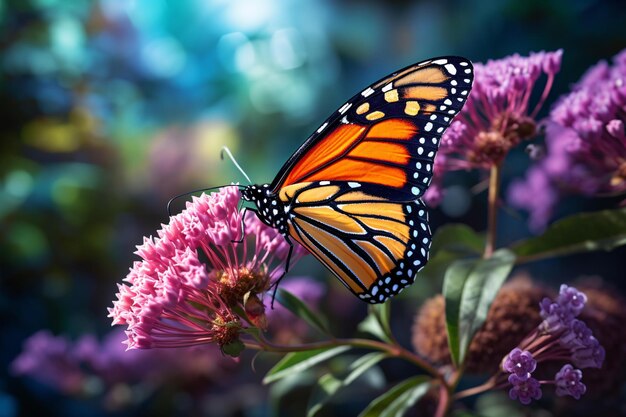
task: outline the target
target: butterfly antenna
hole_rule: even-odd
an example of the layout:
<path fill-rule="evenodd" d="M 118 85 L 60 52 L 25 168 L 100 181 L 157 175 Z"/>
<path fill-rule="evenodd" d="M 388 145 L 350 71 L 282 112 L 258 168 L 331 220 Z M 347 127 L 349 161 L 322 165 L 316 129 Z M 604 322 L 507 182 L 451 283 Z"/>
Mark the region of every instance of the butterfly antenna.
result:
<path fill-rule="evenodd" d="M 224 157 L 224 153 L 226 153 L 230 159 L 231 161 L 242 174 L 245 177 L 249 184 L 252 184 L 252 182 L 248 176 L 238 163 L 231 152 L 227 146 L 223 146 L 220 153 L 220 157 L 223 161 Z"/>
<path fill-rule="evenodd" d="M 221 185 L 223 186 L 218 186 L 206 188 L 198 189 L 183 193 L 180 194 L 175 196 L 168 201 L 167 206 L 167 211 L 169 216 L 171 216 L 172 215 L 171 208 L 172 203 L 177 200 L 183 197 L 200 192 L 211 191 L 224 187 L 229 186 L 236 186 L 240 188 L 241 190 L 241 186 L 235 185 Z"/>

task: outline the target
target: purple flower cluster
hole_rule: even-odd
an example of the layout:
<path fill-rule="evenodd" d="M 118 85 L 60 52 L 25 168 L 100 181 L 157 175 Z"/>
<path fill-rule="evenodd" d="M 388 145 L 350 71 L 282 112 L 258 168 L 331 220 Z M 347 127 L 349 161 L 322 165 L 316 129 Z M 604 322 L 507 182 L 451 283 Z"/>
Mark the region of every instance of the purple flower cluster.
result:
<path fill-rule="evenodd" d="M 542 331 L 554 337 L 558 337 L 560 347 L 565 350 L 575 365 L 581 368 L 601 368 L 605 355 L 604 349 L 584 322 L 576 318 L 582 310 L 587 300 L 585 294 L 564 284 L 560 287 L 560 292 L 555 302 L 546 297 L 540 304 L 540 313 L 544 320 L 539 326 Z"/>
<path fill-rule="evenodd" d="M 145 393 L 146 389 L 158 389 L 167 385 L 170 390 L 175 388 L 190 389 L 207 388 L 226 376 L 225 371 L 235 366 L 235 362 L 217 354 L 217 348 L 211 346 L 189 347 L 182 350 L 159 349 L 147 351 L 126 351 L 122 342 L 125 336 L 123 331 L 114 330 L 100 342 L 92 335 L 86 335 L 73 342 L 61 336 L 55 336 L 48 331 L 37 332 L 24 342 L 23 350 L 11 365 L 11 371 L 14 375 L 29 377 L 64 394 L 85 397 L 102 396 L 108 407 L 115 408 L 125 407 L 131 404 L 121 404 L 114 394 L 119 387 Z"/>
<path fill-rule="evenodd" d="M 497 60 L 491 60 L 484 64 L 475 64 L 475 78 L 472 91 L 463 109 L 442 137 L 440 149 L 434 165 L 434 181 L 424 199 L 431 205 L 437 204 L 441 198 L 443 174 L 448 171 L 474 168 L 488 170 L 491 166 L 500 164 L 511 149 L 522 141 L 535 136 L 537 122 L 535 119 L 550 91 L 556 74 L 560 70 L 562 50 L 532 53 L 526 58 L 516 54 Z M 545 74 L 545 82 L 538 101 L 534 102 L 530 99 L 541 76 Z"/>
<path fill-rule="evenodd" d="M 194 198 L 181 213 L 170 218 L 170 222 L 158 231 L 158 237 L 146 239 L 136 252 L 142 259 L 134 264 L 125 280 L 128 284 L 119 285 L 117 298 L 109 312 L 114 324 L 127 324 L 128 348 L 177 347 L 216 342 L 226 353 L 236 356 L 243 347 L 239 338 L 243 325 L 237 313 L 241 306 L 248 315 L 245 319 L 265 328 L 264 306 L 259 297 L 270 288 L 272 282 L 283 274 L 289 245 L 277 231 L 261 223 L 252 212 L 245 219 L 246 236 L 242 236 L 243 216 L 239 209 L 240 194 L 237 187 L 225 187 L 216 193 Z M 291 259 L 293 263 L 307 252 L 296 244 Z M 207 263 L 200 261 L 198 250 L 202 251 Z"/>
<path fill-rule="evenodd" d="M 533 333 L 526 338 L 504 358 L 502 364 L 503 376 L 512 387 L 509 391 L 510 398 L 527 405 L 534 399 L 540 399 L 542 395 L 541 384 L 552 384 L 556 386 L 556 393 L 560 396 L 568 395 L 578 399 L 585 393 L 586 387 L 582 382 L 582 371 L 568 363 L 563 366 L 552 381 L 539 381 L 531 375 L 537 368 L 538 363 L 549 361 L 570 361 L 579 368 L 600 368 L 604 360 L 605 353 L 603 348 L 584 322 L 576 318 L 583 309 L 587 299 L 586 295 L 575 288 L 563 284 L 555 301 L 545 297 L 540 304 L 540 313 L 544 320 Z"/>
<path fill-rule="evenodd" d="M 546 156 L 529 170 L 525 180 L 513 183 L 509 191 L 509 199 L 512 204 L 530 212 L 530 224 L 533 229 L 540 230 L 547 224 L 560 197 L 569 193 L 588 195 L 622 194 L 626 192 L 626 49 L 613 58 L 613 67 L 603 61 L 590 69 L 573 88 L 572 92 L 561 98 L 550 114 L 546 132 Z"/>
<path fill-rule="evenodd" d="M 513 386 L 509 391 L 510 398 L 515 400 L 517 399 L 524 404 L 529 404 L 532 399 L 539 400 L 542 395 L 539 382 L 531 376 L 532 372 L 536 369 L 537 363 L 530 352 L 515 348 L 509 354 L 505 359 L 502 366 L 504 370 L 510 373 L 507 381 Z"/>

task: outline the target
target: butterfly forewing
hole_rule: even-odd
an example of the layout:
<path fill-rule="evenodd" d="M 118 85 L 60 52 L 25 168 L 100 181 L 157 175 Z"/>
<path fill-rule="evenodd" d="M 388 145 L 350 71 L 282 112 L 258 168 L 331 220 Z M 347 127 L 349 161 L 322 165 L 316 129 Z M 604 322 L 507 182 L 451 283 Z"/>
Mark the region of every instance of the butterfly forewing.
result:
<path fill-rule="evenodd" d="M 271 187 L 275 192 L 290 184 L 328 180 L 333 181 L 358 181 L 372 183 L 399 190 L 398 198 L 407 201 L 423 195 L 432 177 L 433 161 L 442 133 L 464 104 L 469 92 L 473 78 L 473 71 L 470 61 L 456 57 L 443 57 L 410 66 L 389 76 L 367 88 L 340 107 L 300 148 L 287 162 L 278 174 Z"/>

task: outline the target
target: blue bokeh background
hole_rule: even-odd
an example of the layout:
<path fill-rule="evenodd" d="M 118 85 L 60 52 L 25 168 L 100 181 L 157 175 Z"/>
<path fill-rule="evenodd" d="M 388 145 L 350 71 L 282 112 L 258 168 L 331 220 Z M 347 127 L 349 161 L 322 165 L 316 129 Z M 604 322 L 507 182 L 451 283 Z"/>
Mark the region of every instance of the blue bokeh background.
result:
<path fill-rule="evenodd" d="M 105 317 L 116 288 L 134 259 L 134 246 L 168 220 L 165 205 L 170 196 L 189 190 L 244 180 L 231 163 L 220 161 L 219 149 L 226 144 L 255 182 L 270 182 L 282 163 L 326 117 L 356 91 L 396 69 L 431 56 L 457 54 L 482 62 L 514 53 L 564 48 L 563 66 L 551 94 L 550 104 L 599 59 L 608 59 L 626 46 L 626 10 L 620 1 L 474 1 L 222 0 L 25 0 L 0 0 L 0 137 L 0 320 L 0 416 L 47 414 L 60 415 L 131 415 L 139 409 L 108 411 L 101 400 L 69 398 L 9 373 L 9 363 L 18 355 L 23 340 L 41 328 L 75 338 L 85 333 L 106 334 L 110 321 Z M 623 289 L 624 251 L 538 264 L 531 271 L 537 279 L 549 282 L 569 281 L 581 274 L 599 274 Z M 484 193 L 476 196 L 462 212 L 433 211 L 434 225 L 460 220 L 481 231 L 485 228 Z M 258 416 L 270 414 L 259 375 L 248 370 L 236 383 L 256 385 L 259 400 L 234 411 L 231 415 Z M 504 214 L 499 241 L 504 244 L 529 234 L 523 216 Z M 616 201 L 574 198 L 563 201 L 557 217 L 577 211 L 615 206 Z M 521 148 L 506 160 L 504 185 L 524 172 L 530 162 Z M 463 173 L 450 180 L 467 190 L 481 179 L 477 173 Z M 407 306 L 396 324 L 399 329 L 408 329 L 416 306 Z M 152 415 L 168 415 L 162 410 L 139 407 L 140 412 Z M 301 270 L 317 269 L 314 261 L 305 261 Z M 314 276 L 326 279 L 327 273 L 319 268 Z"/>

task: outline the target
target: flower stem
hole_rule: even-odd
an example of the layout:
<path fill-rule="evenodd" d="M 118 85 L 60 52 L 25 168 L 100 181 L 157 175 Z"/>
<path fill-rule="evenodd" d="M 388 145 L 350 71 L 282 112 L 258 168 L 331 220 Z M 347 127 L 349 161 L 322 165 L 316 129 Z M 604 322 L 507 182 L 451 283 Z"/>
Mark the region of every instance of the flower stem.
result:
<path fill-rule="evenodd" d="M 334 339 L 326 341 L 295 345 L 276 345 L 266 340 L 260 341 L 260 343 L 246 341 L 245 344 L 248 348 L 271 352 L 282 353 L 299 352 L 317 349 L 328 348 L 339 346 L 349 346 L 357 348 L 362 348 L 380 351 L 386 353 L 391 356 L 405 360 L 412 363 L 443 383 L 447 388 L 447 385 L 439 371 L 425 360 L 399 345 L 393 345 L 369 339 L 355 338 L 350 338 L 346 339 Z"/>
<path fill-rule="evenodd" d="M 449 409 L 450 403 L 450 392 L 448 388 L 444 385 L 440 385 L 439 392 L 440 392 L 439 399 L 436 411 L 434 417 L 444 417 Z"/>
<path fill-rule="evenodd" d="M 453 397 L 454 400 L 457 400 L 485 392 L 495 388 L 497 384 L 496 383 L 496 379 L 497 378 L 493 377 L 481 385 L 457 392 Z"/>
<path fill-rule="evenodd" d="M 497 224 L 498 200 L 498 196 L 500 184 L 500 166 L 497 164 L 493 164 L 490 171 L 488 198 L 488 217 L 487 240 L 483 256 L 483 258 L 487 258 L 491 257 L 496 248 Z"/>

